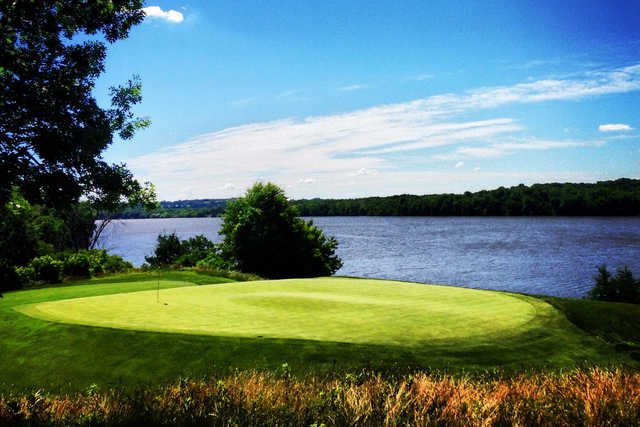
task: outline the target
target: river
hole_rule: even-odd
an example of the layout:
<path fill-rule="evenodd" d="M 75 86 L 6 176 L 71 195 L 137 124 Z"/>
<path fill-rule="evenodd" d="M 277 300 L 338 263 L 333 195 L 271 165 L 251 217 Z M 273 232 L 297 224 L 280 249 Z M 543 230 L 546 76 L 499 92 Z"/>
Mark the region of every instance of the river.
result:
<path fill-rule="evenodd" d="M 636 273 L 640 273 L 640 218 L 464 217 L 319 217 L 312 220 L 328 235 L 335 236 L 339 243 L 337 252 L 345 265 L 335 274 L 340 275 L 434 283 L 468 287 L 581 298 L 594 284 L 593 276 L 597 274 L 596 266 L 606 263 L 611 271 L 626 265 Z M 115 220 L 103 233 L 98 245 L 138 265 L 144 263 L 144 256 L 152 254 L 159 233 L 175 233 L 182 238 L 203 234 L 211 240 L 219 241 L 220 218 L 181 218 L 173 219 Z"/>

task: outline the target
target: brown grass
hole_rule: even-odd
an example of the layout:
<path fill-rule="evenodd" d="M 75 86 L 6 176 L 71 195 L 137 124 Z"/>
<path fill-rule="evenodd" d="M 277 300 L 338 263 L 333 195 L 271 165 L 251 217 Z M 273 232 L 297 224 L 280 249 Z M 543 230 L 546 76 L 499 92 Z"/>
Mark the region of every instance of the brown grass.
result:
<path fill-rule="evenodd" d="M 409 425 L 487 426 L 500 425 L 533 426 L 542 425 L 565 426 L 640 425 L 640 374 L 596 368 L 559 375 L 546 374 L 526 375 L 508 379 L 476 380 L 448 377 L 437 378 L 426 374 L 417 374 L 394 381 L 385 380 L 379 375 L 352 376 L 330 380 L 315 378 L 297 380 L 286 375 L 257 372 L 242 372 L 222 378 L 203 380 L 184 379 L 158 390 L 143 390 L 127 394 L 112 390 L 101 392 L 91 388 L 85 393 L 55 396 L 38 392 L 28 395 L 10 395 L 0 397 L 0 425 L 295 425 L 386 426 Z"/>

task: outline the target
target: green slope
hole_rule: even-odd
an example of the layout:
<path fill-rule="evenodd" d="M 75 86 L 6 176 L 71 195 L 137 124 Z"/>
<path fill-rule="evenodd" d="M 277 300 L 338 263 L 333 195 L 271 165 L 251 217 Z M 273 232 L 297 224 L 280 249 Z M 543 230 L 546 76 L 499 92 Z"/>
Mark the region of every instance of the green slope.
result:
<path fill-rule="evenodd" d="M 286 361 L 297 374 L 370 368 L 396 372 L 413 368 L 427 368 L 458 372 L 475 372 L 493 368 L 511 372 L 527 369 L 564 369 L 586 364 L 632 364 L 637 362 L 571 324 L 561 312 L 540 299 L 519 295 L 440 286 L 358 279 L 326 278 L 265 282 L 219 283 L 227 280 L 187 273 L 173 272 L 152 276 L 143 274 L 88 282 L 77 286 L 11 292 L 0 300 L 0 391 L 44 387 L 48 389 L 83 389 L 90 385 L 134 387 L 141 384 L 166 382 L 182 375 L 198 376 L 232 368 L 277 369 Z M 159 304 L 156 289 L 160 283 Z"/>

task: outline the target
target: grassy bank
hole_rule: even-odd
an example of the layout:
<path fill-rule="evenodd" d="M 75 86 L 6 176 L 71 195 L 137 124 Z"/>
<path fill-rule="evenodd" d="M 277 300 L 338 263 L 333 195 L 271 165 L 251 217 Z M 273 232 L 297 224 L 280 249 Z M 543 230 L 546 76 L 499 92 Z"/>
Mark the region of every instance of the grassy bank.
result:
<path fill-rule="evenodd" d="M 81 391 L 92 385 L 127 389 L 170 382 L 177 378 L 225 374 L 234 369 L 278 370 L 285 361 L 293 373 L 300 376 L 338 374 L 366 369 L 386 373 L 404 373 L 428 370 L 455 374 L 478 373 L 496 370 L 510 374 L 526 371 L 563 370 L 584 366 L 639 366 L 632 353 L 568 321 L 563 312 L 539 299 L 520 295 L 447 287 L 336 278 L 304 281 L 251 282 L 230 284 L 229 280 L 190 272 L 171 271 L 159 273 L 140 273 L 76 282 L 73 286 L 53 287 L 7 293 L 0 301 L 0 390 L 14 391 L 44 388 L 53 391 Z M 109 310 L 112 324 L 99 327 L 53 321 L 100 324 L 106 312 L 96 317 L 97 310 Z M 183 323 L 196 306 L 201 308 L 200 322 Z M 156 290 L 159 284 L 161 298 L 161 304 L 156 303 Z M 621 316 L 628 312 L 625 307 L 613 311 Z M 152 302 L 156 312 L 145 309 Z"/>
<path fill-rule="evenodd" d="M 202 381 L 185 379 L 167 386 L 130 393 L 119 391 L 102 391 L 93 387 L 84 392 L 65 395 L 47 395 L 41 392 L 27 395 L 0 397 L 0 425 L 93 425 L 234 425 L 325 426 L 440 425 L 472 426 L 485 425 L 587 425 L 640 425 L 640 374 L 592 369 L 559 375 L 542 374 L 517 376 L 506 379 L 470 380 L 466 378 L 440 377 L 418 374 L 394 380 L 387 380 L 378 375 L 347 376 L 330 380 L 314 378 L 298 379 L 288 377 L 286 373 L 274 374 L 247 372 Z"/>

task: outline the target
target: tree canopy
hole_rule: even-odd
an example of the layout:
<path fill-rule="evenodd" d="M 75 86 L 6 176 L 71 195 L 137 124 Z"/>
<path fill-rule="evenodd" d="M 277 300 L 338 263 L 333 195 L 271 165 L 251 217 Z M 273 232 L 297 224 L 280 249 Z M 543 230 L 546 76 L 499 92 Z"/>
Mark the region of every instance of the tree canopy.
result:
<path fill-rule="evenodd" d="M 5 204 L 15 187 L 31 202 L 58 208 L 73 206 L 83 196 L 101 210 L 112 210 L 121 207 L 122 199 L 137 203 L 145 202 L 145 191 L 123 164 L 107 164 L 100 154 L 113 142 L 115 134 L 125 140 L 132 138 L 136 129 L 147 126 L 149 119 L 133 117 L 132 106 L 141 101 L 141 83 L 135 76 L 122 86 L 111 88 L 112 108 L 100 108 L 92 93 L 96 78 L 103 72 L 106 53 L 106 43 L 95 39 L 101 34 L 108 43 L 127 37 L 130 28 L 144 19 L 143 0 L 100 0 L 85 2 L 70 0 L 0 1 L 0 122 L 0 207 Z"/>
<path fill-rule="evenodd" d="M 134 75 L 126 84 L 110 88 L 111 106 L 105 109 L 98 104 L 92 92 L 97 78 L 104 70 L 107 44 L 127 37 L 129 30 L 144 19 L 143 0 L 101 0 L 89 1 L 61 0 L 0 1 L 0 232 L 0 289 L 9 287 L 15 278 L 15 267 L 28 263 L 33 256 L 67 248 L 76 249 L 89 247 L 98 212 L 122 210 L 125 205 L 142 205 L 151 209 L 155 204 L 155 192 L 151 184 L 141 185 L 124 164 L 108 164 L 101 154 L 118 137 L 124 140 L 131 139 L 137 129 L 149 126 L 149 119 L 136 117 L 131 108 L 142 100 L 140 79 Z"/>
<path fill-rule="evenodd" d="M 299 218 L 297 209 L 291 206 L 283 190 L 271 183 L 257 183 L 246 192 L 245 196 L 229 203 L 225 212 L 220 233 L 225 236 L 222 245 L 222 256 L 232 261 L 243 272 L 254 273 L 267 278 L 308 277 L 330 275 L 342 266 L 341 260 L 335 253 L 338 243 L 334 237 L 327 238 L 312 222 Z"/>

